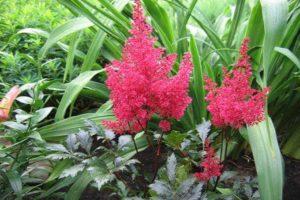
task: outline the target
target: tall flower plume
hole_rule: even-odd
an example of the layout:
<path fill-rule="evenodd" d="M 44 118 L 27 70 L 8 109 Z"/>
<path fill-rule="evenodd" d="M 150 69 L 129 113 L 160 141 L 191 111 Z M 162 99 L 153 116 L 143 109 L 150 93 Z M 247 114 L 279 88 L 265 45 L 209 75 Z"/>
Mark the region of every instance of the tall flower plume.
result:
<path fill-rule="evenodd" d="M 206 99 L 209 104 L 207 108 L 211 115 L 213 124 L 218 127 L 224 127 L 229 126 L 237 129 L 245 125 L 252 125 L 261 121 L 264 120 L 264 109 L 266 97 L 268 92 L 267 88 L 261 91 L 251 88 L 250 79 L 252 75 L 250 60 L 250 57 L 247 55 L 249 39 L 245 38 L 240 49 L 240 57 L 233 70 L 230 72 L 223 68 L 224 76 L 223 84 L 219 87 L 210 79 L 206 77 L 206 89 L 208 92 Z"/>
<path fill-rule="evenodd" d="M 0 104 L 0 122 L 6 121 L 9 117 L 9 113 L 12 105 L 15 100 L 20 93 L 20 90 L 18 86 L 14 86 L 14 87 L 10 89 L 10 90 L 4 97 L 1 101 Z"/>
<path fill-rule="evenodd" d="M 122 53 L 122 59 L 113 61 L 106 69 L 108 76 L 106 83 L 111 92 L 110 97 L 113 103 L 113 111 L 116 117 L 116 121 L 104 121 L 103 124 L 108 128 L 112 129 L 118 134 L 139 132 L 145 128 L 147 123 L 155 113 L 163 119 L 162 127 L 166 131 L 169 126 L 165 120 L 172 118 L 179 119 L 182 117 L 186 108 L 192 99 L 188 96 L 188 91 L 189 79 L 192 68 L 190 58 L 190 54 L 185 54 L 179 70 L 178 74 L 172 77 L 168 76 L 176 59 L 176 55 L 174 54 L 163 56 L 165 52 L 163 48 L 154 48 L 156 38 L 151 36 L 152 28 L 146 21 L 140 1 L 136 0 L 133 15 L 133 20 L 131 32 L 131 36 L 126 43 Z"/>
<path fill-rule="evenodd" d="M 200 165 L 203 169 L 203 171 L 201 172 L 197 172 L 193 175 L 200 181 L 209 181 L 211 178 L 220 176 L 221 175 L 222 167 L 224 167 L 220 164 L 220 160 L 215 154 L 215 150 L 210 146 L 210 142 L 211 141 L 207 140 L 205 142 L 205 149 L 206 153 L 205 157 L 203 161 Z"/>

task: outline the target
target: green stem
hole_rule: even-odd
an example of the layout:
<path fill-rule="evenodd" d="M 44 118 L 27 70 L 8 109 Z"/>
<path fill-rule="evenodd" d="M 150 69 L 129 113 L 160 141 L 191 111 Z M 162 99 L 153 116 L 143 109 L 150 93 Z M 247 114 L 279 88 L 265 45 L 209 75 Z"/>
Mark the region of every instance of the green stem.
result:
<path fill-rule="evenodd" d="M 16 155 L 15 159 L 14 159 L 12 164 L 10 168 L 11 169 L 13 169 L 14 166 L 17 162 L 21 151 L 23 146 L 23 144 L 21 144 Z"/>
<path fill-rule="evenodd" d="M 148 147 L 151 147 L 153 150 L 153 144 L 152 144 L 150 136 L 148 132 L 148 121 L 146 124 L 145 130 L 144 128 L 138 119 L 137 120 L 137 121 L 141 128 L 144 129 L 144 132 L 146 136 L 147 144 L 148 142 Z"/>
<path fill-rule="evenodd" d="M 144 168 L 142 163 L 141 169 L 142 177 L 144 191 L 144 195 L 146 195 L 147 191 L 147 183 L 145 177 Z M 138 149 L 134 136 L 135 135 L 131 135 L 135 148 L 138 159 L 141 161 L 141 159 Z"/>
<path fill-rule="evenodd" d="M 134 136 L 135 135 L 131 135 L 134 145 L 136 152 L 137 155 L 140 160 L 140 158 L 139 153 L 136 142 Z"/>
<path fill-rule="evenodd" d="M 225 135 L 226 133 L 225 129 L 223 129 L 221 135 L 222 144 L 221 145 L 220 160 L 220 164 L 222 163 L 223 155 L 223 150 L 224 136 L 226 139 L 226 135 Z M 217 177 L 214 187 L 213 191 L 214 190 L 215 191 L 217 187 L 218 183 L 220 179 L 220 177 Z M 227 142 L 226 140 L 225 147 L 225 153 L 223 162 L 225 161 L 227 152 Z"/>
<path fill-rule="evenodd" d="M 156 157 L 154 161 L 154 166 L 155 172 L 151 182 L 153 183 L 155 180 L 157 176 L 158 170 L 158 161 L 160 157 L 161 142 L 162 140 L 163 135 L 163 131 L 161 131 L 160 137 L 159 137 L 157 145 L 156 154 L 153 156 L 157 156 Z"/>

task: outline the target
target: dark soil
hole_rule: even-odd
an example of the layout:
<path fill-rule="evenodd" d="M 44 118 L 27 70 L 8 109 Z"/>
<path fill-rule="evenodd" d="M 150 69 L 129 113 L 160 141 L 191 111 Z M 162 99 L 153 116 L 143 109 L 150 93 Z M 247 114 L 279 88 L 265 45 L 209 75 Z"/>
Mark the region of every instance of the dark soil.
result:
<path fill-rule="evenodd" d="M 161 154 L 158 158 L 152 148 L 148 148 L 142 152 L 139 152 L 139 155 L 137 155 L 133 158 L 140 160 L 142 164 L 143 162 L 143 167 L 139 165 L 140 169 L 142 167 L 144 175 L 145 175 L 147 184 L 151 184 L 151 182 L 155 173 L 156 169 L 156 167 L 159 168 L 166 162 L 167 156 L 167 152 L 164 146 L 162 144 L 161 149 Z M 111 193 L 112 195 L 112 191 L 108 190 L 101 190 L 100 192 L 96 189 L 91 188 L 87 188 L 82 194 L 81 200 L 117 200 L 121 199 L 116 196 L 110 196 Z M 145 188 L 145 181 L 142 177 L 138 177 L 134 183 L 131 179 L 131 175 L 125 172 L 118 174 L 123 181 L 124 182 L 126 182 L 126 185 L 129 191 L 131 189 L 143 191 Z"/>
<path fill-rule="evenodd" d="M 83 193 L 81 198 L 79 199 L 84 200 L 119 200 L 119 198 L 115 196 L 111 196 L 109 195 L 113 192 L 112 191 L 106 190 L 101 190 L 100 192 L 95 188 L 96 189 L 92 188 L 87 188 Z"/>
<path fill-rule="evenodd" d="M 300 200 L 300 160 L 295 160 L 285 157 L 285 179 L 284 196 L 284 200 Z M 100 192 L 95 189 L 89 188 L 83 193 L 81 200 L 89 200 L 93 199 L 98 200 L 118 200 L 118 197 L 113 197 L 109 196 L 112 192 L 108 190 L 103 190 Z M 246 173 L 249 175 L 255 175 L 255 168 L 253 164 L 242 161 L 237 161 L 237 163 L 232 161 L 228 161 L 226 165 L 230 168 L 234 168 L 240 173 Z M 141 159 L 144 165 L 145 174 L 149 175 L 154 173 L 153 165 L 155 158 L 152 152 L 149 148 L 140 154 Z M 161 166 L 166 160 L 167 155 L 165 155 L 166 151 L 162 148 L 162 155 L 158 163 L 158 166 Z M 123 174 L 123 176 L 126 180 L 126 174 Z"/>
<path fill-rule="evenodd" d="M 284 200 L 299 200 L 300 198 L 300 160 L 295 160 L 285 157 L 285 179 L 284 196 Z"/>

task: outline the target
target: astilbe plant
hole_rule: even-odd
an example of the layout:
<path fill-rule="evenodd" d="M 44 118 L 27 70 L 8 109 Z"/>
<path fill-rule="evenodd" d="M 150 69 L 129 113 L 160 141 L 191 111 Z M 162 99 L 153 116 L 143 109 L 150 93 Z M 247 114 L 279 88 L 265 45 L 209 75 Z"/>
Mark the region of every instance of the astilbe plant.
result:
<path fill-rule="evenodd" d="M 266 98 L 268 91 L 267 87 L 262 91 L 251 88 L 250 80 L 252 75 L 250 60 L 250 57 L 247 55 L 249 39 L 245 38 L 240 49 L 240 58 L 232 71 L 227 71 L 224 67 L 224 77 L 223 84 L 218 87 L 217 84 L 210 79 L 206 77 L 206 89 L 208 92 L 206 99 L 209 104 L 207 108 L 212 117 L 212 122 L 216 127 L 223 128 L 228 126 L 237 129 L 245 125 L 252 125 L 261 121 L 264 120 L 264 110 Z"/>
<path fill-rule="evenodd" d="M 184 115 L 184 112 L 191 100 L 188 94 L 189 79 L 192 68 L 192 64 L 190 60 L 190 54 L 185 54 L 179 70 L 178 74 L 172 77 L 168 76 L 176 60 L 176 54 L 164 56 L 165 52 L 163 48 L 154 48 L 157 39 L 151 36 L 152 31 L 152 27 L 146 23 L 140 0 L 136 0 L 133 15 L 133 20 L 131 32 L 131 36 L 127 41 L 123 50 L 122 59 L 113 61 L 110 65 L 106 67 L 108 77 L 106 83 L 108 87 L 111 91 L 110 98 L 113 104 L 113 111 L 116 117 L 116 121 L 103 121 L 104 126 L 113 130 L 119 134 L 129 133 L 133 134 L 145 129 L 149 120 L 155 113 L 163 119 L 159 125 L 163 131 L 168 131 L 170 128 L 169 118 L 174 118 L 178 120 Z"/>
<path fill-rule="evenodd" d="M 206 154 L 204 160 L 202 161 L 200 165 L 203 169 L 203 171 L 201 172 L 197 172 L 193 175 L 200 181 L 208 181 L 212 178 L 215 177 L 219 177 L 221 174 L 222 167 L 223 167 L 221 163 L 220 165 L 220 159 L 215 155 L 215 151 L 212 146 L 211 148 L 210 141 L 207 139 L 205 143 L 205 150 Z"/>

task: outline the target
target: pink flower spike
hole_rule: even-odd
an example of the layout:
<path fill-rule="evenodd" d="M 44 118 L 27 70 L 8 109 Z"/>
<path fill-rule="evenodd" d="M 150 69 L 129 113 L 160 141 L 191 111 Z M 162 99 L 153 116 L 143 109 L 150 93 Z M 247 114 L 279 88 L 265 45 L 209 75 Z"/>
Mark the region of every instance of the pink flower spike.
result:
<path fill-rule="evenodd" d="M 210 145 L 210 144 L 209 140 L 206 140 L 205 144 L 205 148 L 206 154 L 204 159 L 200 166 L 204 169 L 203 170 L 202 172 L 197 172 L 193 175 L 200 181 L 209 181 L 211 178 L 220 176 L 221 175 L 222 167 L 223 167 L 220 163 L 220 159 L 216 157 L 215 152 L 215 151 Z"/>
<path fill-rule="evenodd" d="M 162 120 L 161 122 L 160 120 L 159 126 L 163 132 L 167 132 L 170 131 L 171 127 L 171 126 L 170 122 L 166 120 Z"/>
<path fill-rule="evenodd" d="M 225 69 L 223 70 L 224 74 L 224 79 L 222 84 L 219 88 L 212 80 L 208 78 L 205 80 L 206 84 L 206 89 L 208 92 L 206 99 L 208 103 L 207 109 L 211 113 L 212 119 L 212 123 L 216 126 L 221 128 L 227 126 L 238 129 L 245 125 L 252 125 L 261 121 L 264 120 L 264 108 L 268 90 L 265 89 L 261 91 L 251 88 L 250 81 L 252 74 L 250 62 L 249 63 L 250 57 L 247 55 L 249 39 L 246 38 L 243 42 L 240 51 L 240 57 L 233 70 L 229 72 Z"/>
<path fill-rule="evenodd" d="M 166 55 L 162 48 L 155 48 L 156 38 L 152 37 L 152 27 L 146 22 L 140 0 L 136 0 L 133 15 L 133 19 L 131 32 L 131 37 L 127 40 L 123 49 L 121 60 L 116 60 L 106 67 L 108 77 L 106 81 L 106 85 L 111 91 L 110 95 L 113 105 L 113 111 L 116 117 L 116 121 L 104 121 L 103 125 L 119 134 L 129 133 L 133 134 L 144 130 L 148 122 L 152 117 L 155 114 L 162 118 L 172 118 L 179 119 L 183 116 L 184 112 L 191 100 L 188 94 L 189 79 L 192 69 L 191 59 L 189 54 L 185 55 L 179 71 L 177 75 L 170 77 L 170 73 L 176 59 L 176 54 Z"/>

